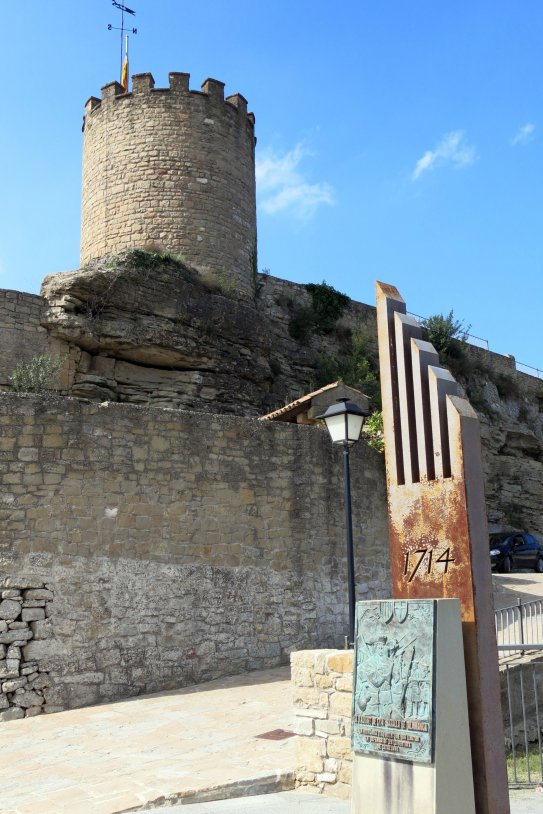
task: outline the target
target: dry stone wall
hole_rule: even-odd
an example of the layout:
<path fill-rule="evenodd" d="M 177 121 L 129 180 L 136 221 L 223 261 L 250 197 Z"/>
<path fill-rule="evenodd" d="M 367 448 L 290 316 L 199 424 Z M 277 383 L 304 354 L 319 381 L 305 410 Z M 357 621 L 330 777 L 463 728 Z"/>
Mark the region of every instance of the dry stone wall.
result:
<path fill-rule="evenodd" d="M 350 799 L 352 772 L 351 719 L 352 714 L 353 650 L 306 650 L 291 654 L 291 675 L 295 716 L 294 729 L 298 736 L 296 746 L 296 786 L 315 786 L 326 795 Z"/>
<path fill-rule="evenodd" d="M 341 462 L 324 431 L 315 428 L 265 423 L 243 418 L 59 398 L 24 397 L 0 394 L 0 579 L 23 574 L 43 584 L 55 594 L 46 615 L 49 638 L 29 641 L 21 657 L 49 675 L 52 685 L 43 689 L 46 712 L 182 686 L 216 677 L 284 663 L 293 649 L 341 645 L 347 624 Z M 389 592 L 384 470 L 381 456 L 361 442 L 352 452 L 354 528 L 359 597 L 386 596 Z"/>
<path fill-rule="evenodd" d="M 39 715 L 45 710 L 45 691 L 52 683 L 47 671 L 42 669 L 35 658 L 35 644 L 48 639 L 51 633 L 50 621 L 51 603 L 54 598 L 53 592 L 46 587 L 42 581 L 31 577 L 8 577 L 3 580 L 0 596 L 0 722 Z"/>

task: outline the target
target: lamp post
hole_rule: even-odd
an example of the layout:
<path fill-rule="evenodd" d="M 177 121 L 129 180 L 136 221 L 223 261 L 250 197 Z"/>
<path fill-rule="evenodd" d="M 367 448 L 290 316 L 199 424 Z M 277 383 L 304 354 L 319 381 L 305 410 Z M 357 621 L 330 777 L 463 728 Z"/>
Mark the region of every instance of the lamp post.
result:
<path fill-rule="evenodd" d="M 343 445 L 344 501 L 346 536 L 348 585 L 349 621 L 348 642 L 351 647 L 354 643 L 355 595 L 354 560 L 353 545 L 351 497 L 349 451 L 351 446 L 359 439 L 364 420 L 370 414 L 369 410 L 364 410 L 354 403 L 345 398 L 341 398 L 334 404 L 329 406 L 323 415 L 317 417 L 324 420 L 333 444 Z"/>

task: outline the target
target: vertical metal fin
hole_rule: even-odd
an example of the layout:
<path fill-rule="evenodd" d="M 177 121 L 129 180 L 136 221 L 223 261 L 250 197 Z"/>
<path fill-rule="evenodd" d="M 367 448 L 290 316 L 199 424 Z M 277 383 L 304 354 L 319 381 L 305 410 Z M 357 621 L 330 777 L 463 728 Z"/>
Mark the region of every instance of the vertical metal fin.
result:
<path fill-rule="evenodd" d="M 439 366 L 439 357 L 433 346 L 428 342 L 414 337 L 411 342 L 414 397 L 417 434 L 419 472 L 420 480 L 433 480 L 435 476 L 434 453 L 432 437 L 432 429 L 428 375 L 428 366 Z"/>
<path fill-rule="evenodd" d="M 412 339 L 420 339 L 422 335 L 422 329 L 418 321 L 413 317 L 396 311 L 394 315 L 394 320 L 400 414 L 405 483 L 412 483 L 420 481 L 419 470 L 417 435 L 415 413 L 415 404 L 411 344 Z"/>
<path fill-rule="evenodd" d="M 384 283 L 376 282 L 377 296 L 377 313 L 379 340 L 379 352 L 381 379 L 381 389 L 383 396 L 383 417 L 384 433 L 387 440 L 385 451 L 388 481 L 392 484 L 405 484 L 402 444 L 402 436 L 399 401 L 396 347 L 393 315 L 397 312 L 405 314 L 406 308 L 404 301 L 395 287 Z"/>
<path fill-rule="evenodd" d="M 448 395 L 459 396 L 459 388 L 457 382 L 448 370 L 430 365 L 428 369 L 430 402 L 435 470 L 436 479 L 451 477 L 451 456 L 450 452 L 446 397 Z"/>

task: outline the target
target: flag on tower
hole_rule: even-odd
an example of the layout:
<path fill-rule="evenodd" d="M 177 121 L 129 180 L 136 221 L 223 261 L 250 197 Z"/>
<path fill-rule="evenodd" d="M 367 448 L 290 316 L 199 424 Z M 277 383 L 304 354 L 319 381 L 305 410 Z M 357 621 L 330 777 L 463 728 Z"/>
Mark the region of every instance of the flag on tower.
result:
<path fill-rule="evenodd" d="M 125 92 L 128 92 L 128 81 L 129 83 L 128 74 L 129 70 L 128 51 L 128 34 L 126 37 L 126 41 L 125 56 L 122 68 L 121 80 L 121 84 Z"/>

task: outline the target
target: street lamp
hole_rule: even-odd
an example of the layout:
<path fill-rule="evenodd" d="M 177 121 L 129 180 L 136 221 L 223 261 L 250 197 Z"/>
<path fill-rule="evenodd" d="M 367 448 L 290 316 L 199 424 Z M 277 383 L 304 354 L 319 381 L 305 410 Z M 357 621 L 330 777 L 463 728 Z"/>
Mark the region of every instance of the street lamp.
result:
<path fill-rule="evenodd" d="M 341 444 L 343 448 L 344 498 L 347 556 L 349 612 L 349 637 L 348 642 L 351 647 L 354 643 L 355 595 L 354 562 L 352 524 L 349 449 L 359 438 L 365 418 L 371 414 L 368 410 L 364 410 L 354 403 L 345 398 L 341 398 L 334 404 L 329 406 L 323 415 L 316 417 L 324 420 L 330 435 L 333 444 Z"/>

